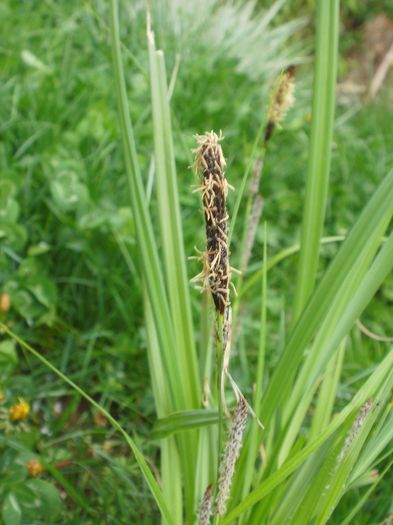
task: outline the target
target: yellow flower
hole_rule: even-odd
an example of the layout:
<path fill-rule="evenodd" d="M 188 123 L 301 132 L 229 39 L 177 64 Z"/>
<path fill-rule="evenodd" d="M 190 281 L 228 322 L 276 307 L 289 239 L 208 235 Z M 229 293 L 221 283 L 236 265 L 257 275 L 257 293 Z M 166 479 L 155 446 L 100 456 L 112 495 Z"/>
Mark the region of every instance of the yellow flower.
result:
<path fill-rule="evenodd" d="M 0 294 L 0 311 L 5 312 L 7 312 L 10 308 L 10 298 L 8 293 L 4 292 Z"/>
<path fill-rule="evenodd" d="M 30 406 L 24 399 L 20 398 L 19 399 L 18 403 L 12 406 L 9 411 L 9 416 L 12 421 L 17 421 L 25 419 L 28 415 L 30 411 Z"/>
<path fill-rule="evenodd" d="M 26 463 L 26 467 L 30 476 L 35 477 L 39 476 L 44 470 L 44 468 L 41 464 L 38 459 L 31 459 Z"/>

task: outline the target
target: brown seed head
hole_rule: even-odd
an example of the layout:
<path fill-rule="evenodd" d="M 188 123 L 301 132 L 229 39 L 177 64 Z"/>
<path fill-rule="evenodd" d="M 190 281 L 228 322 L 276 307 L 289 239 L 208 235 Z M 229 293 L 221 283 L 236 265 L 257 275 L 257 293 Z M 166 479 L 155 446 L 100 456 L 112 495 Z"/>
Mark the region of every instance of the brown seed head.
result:
<path fill-rule="evenodd" d="M 44 470 L 44 468 L 41 464 L 38 459 L 32 459 L 27 462 L 26 467 L 30 476 L 35 477 L 39 476 Z"/>
<path fill-rule="evenodd" d="M 196 139 L 199 146 L 196 151 L 195 169 L 200 175 L 207 243 L 204 268 L 204 288 L 210 290 L 215 304 L 216 310 L 223 315 L 229 303 L 229 294 L 230 272 L 227 233 L 228 217 L 226 209 L 226 201 L 228 185 L 225 175 L 225 161 L 220 143 L 221 137 L 212 131 L 202 135 L 197 135 Z"/>

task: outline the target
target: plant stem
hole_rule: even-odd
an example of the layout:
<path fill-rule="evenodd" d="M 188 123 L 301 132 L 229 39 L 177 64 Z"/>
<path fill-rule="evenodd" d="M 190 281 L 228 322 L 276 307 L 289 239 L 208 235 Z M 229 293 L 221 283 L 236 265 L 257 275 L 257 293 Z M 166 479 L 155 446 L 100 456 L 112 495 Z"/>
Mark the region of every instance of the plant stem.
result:
<path fill-rule="evenodd" d="M 216 323 L 216 391 L 218 410 L 219 417 L 218 426 L 218 450 L 217 473 L 217 479 L 218 479 L 220 463 L 220 454 L 222 445 L 223 423 L 223 406 L 221 393 L 223 387 L 222 383 L 223 379 L 222 369 L 223 365 L 224 350 L 223 339 L 223 316 L 217 312 Z"/>

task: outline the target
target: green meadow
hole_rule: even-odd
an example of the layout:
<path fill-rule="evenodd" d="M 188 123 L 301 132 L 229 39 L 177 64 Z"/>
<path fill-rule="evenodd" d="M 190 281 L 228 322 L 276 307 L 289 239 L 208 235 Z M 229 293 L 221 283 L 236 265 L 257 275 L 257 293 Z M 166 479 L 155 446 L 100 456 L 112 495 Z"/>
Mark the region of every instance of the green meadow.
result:
<path fill-rule="evenodd" d="M 4 0 L 0 6 L 0 522 L 7 525 L 231 525 L 387 525 L 393 523 L 392 485 L 393 287 L 393 89 L 391 67 L 392 10 L 388 2 L 372 1 L 367 9 L 360 2 L 314 1 L 151 0 L 22 1 Z M 376 31 L 374 53 L 369 34 L 377 17 L 383 17 L 384 29 Z"/>

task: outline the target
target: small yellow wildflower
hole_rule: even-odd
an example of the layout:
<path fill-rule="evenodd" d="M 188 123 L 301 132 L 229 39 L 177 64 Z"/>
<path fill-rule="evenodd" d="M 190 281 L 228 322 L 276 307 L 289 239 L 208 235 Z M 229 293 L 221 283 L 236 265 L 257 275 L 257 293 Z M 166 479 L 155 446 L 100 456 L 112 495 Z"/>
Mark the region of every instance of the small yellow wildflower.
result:
<path fill-rule="evenodd" d="M 30 476 L 35 477 L 39 476 L 44 470 L 44 468 L 41 464 L 38 459 L 31 459 L 26 463 L 26 467 Z"/>
<path fill-rule="evenodd" d="M 3 312 L 7 312 L 10 308 L 10 298 L 8 293 L 4 292 L 0 294 L 0 311 Z"/>
<path fill-rule="evenodd" d="M 9 416 L 12 421 L 17 421 L 25 419 L 28 415 L 30 411 L 30 406 L 24 399 L 20 398 L 19 397 L 18 403 L 12 406 L 9 411 Z"/>

